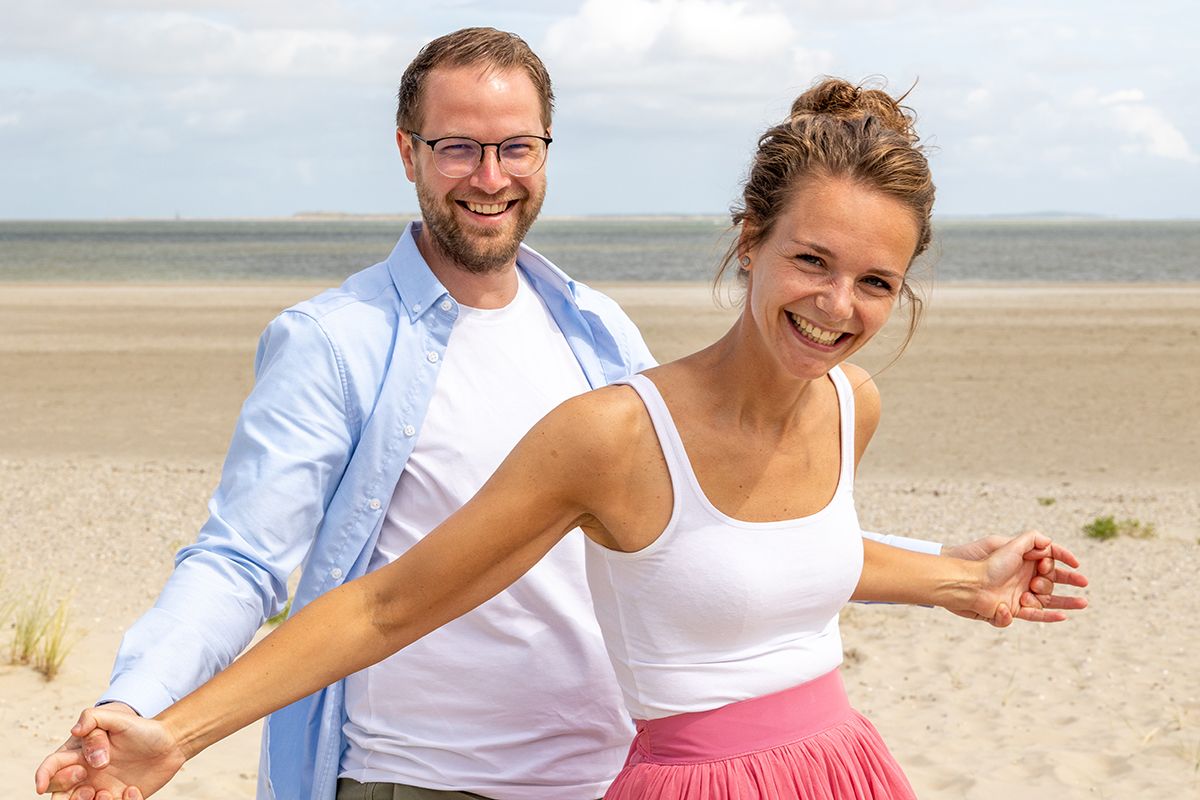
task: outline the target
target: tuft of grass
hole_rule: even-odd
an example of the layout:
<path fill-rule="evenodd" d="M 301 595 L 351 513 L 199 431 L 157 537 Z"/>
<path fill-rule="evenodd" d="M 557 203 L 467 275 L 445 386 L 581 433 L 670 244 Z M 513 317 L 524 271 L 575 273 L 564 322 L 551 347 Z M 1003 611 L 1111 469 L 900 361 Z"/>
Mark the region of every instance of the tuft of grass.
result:
<path fill-rule="evenodd" d="M 1046 507 L 1054 505 L 1056 502 L 1056 498 L 1052 497 L 1038 497 L 1037 500 L 1038 504 Z"/>
<path fill-rule="evenodd" d="M 291 598 L 289 598 L 283 609 L 277 614 L 270 617 L 266 620 L 266 624 L 271 627 L 275 627 L 277 626 L 286 620 L 291 610 L 292 602 Z"/>
<path fill-rule="evenodd" d="M 1116 521 L 1112 515 L 1101 517 L 1097 517 L 1091 522 L 1083 526 L 1082 530 L 1085 535 L 1090 538 L 1103 541 L 1115 538 L 1119 535 Z"/>
<path fill-rule="evenodd" d="M 30 664 L 37 652 L 38 646 L 45 635 L 50 621 L 50 615 L 44 589 L 36 595 L 28 598 L 17 608 L 14 620 L 14 634 L 10 649 L 10 664 Z"/>
<path fill-rule="evenodd" d="M 5 594 L 0 594 L 0 624 L 0 628 L 6 628 L 8 624 L 9 618 L 15 607 L 15 600 Z M 5 581 L 4 575 L 0 573 L 0 587 L 2 587 Z"/>
<path fill-rule="evenodd" d="M 71 599 L 67 597 L 62 599 L 47 620 L 40 642 L 33 657 L 33 667 L 44 676 L 47 681 L 53 680 L 59 672 L 73 644 L 67 641 L 69 626 Z"/>
<path fill-rule="evenodd" d="M 1157 534 L 1157 530 L 1153 523 L 1144 523 L 1135 519 L 1130 519 L 1120 522 L 1121 534 L 1136 539 L 1149 539 L 1156 538 Z"/>
<path fill-rule="evenodd" d="M 1093 539 L 1104 541 L 1123 536 L 1138 539 L 1151 539 L 1157 537 L 1157 531 L 1153 523 L 1145 523 L 1133 518 L 1118 521 L 1111 515 L 1097 517 L 1091 522 L 1083 526 L 1082 530 L 1085 535 Z"/>

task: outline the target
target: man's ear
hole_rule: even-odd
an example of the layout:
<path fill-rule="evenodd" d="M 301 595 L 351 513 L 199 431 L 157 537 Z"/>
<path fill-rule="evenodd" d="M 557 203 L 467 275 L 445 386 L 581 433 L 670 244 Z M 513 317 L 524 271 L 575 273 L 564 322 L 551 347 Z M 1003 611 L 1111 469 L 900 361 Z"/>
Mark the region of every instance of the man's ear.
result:
<path fill-rule="evenodd" d="M 396 133 L 396 141 L 404 166 L 406 176 L 410 182 L 415 182 L 416 175 L 414 146 L 412 138 L 403 131 L 397 128 Z"/>

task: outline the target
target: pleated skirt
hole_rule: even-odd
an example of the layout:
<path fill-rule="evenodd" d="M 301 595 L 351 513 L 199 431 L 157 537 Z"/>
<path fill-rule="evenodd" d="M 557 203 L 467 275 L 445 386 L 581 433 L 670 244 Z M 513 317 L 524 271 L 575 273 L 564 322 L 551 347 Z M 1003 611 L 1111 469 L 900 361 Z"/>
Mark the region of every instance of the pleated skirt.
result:
<path fill-rule="evenodd" d="M 850 707 L 840 675 L 836 670 L 817 679 L 775 694 L 738 702 L 711 710 L 637 722 L 637 733 L 625 765 L 605 795 L 605 800 L 908 800 L 916 797 L 909 783 L 871 722 Z"/>

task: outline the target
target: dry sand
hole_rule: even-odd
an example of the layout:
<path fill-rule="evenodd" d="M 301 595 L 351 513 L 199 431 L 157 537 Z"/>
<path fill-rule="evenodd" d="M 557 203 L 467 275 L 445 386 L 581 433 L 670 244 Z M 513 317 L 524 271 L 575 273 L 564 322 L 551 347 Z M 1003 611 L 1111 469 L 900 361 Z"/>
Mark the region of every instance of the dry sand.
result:
<path fill-rule="evenodd" d="M 1200 600 L 1193 581 L 1200 565 L 1200 432 L 1195 399 L 1200 393 L 1200 285 L 1176 286 L 949 287 L 935 291 L 924 326 L 904 357 L 878 375 L 885 417 L 857 484 L 860 512 L 866 526 L 951 542 L 1038 526 L 1074 548 L 1092 579 L 1090 609 L 1065 625 L 995 630 L 933 610 L 859 605 L 845 613 L 846 677 L 853 701 L 878 725 L 923 798 L 1176 798 L 1200 795 Z M 0 665 L 0 722 L 10 743 L 0 754 L 0 797 L 32 797 L 32 771 L 42 756 L 58 744 L 77 711 L 101 693 L 121 633 L 153 599 L 170 568 L 171 555 L 200 525 L 238 407 L 251 383 L 251 360 L 258 331 L 275 312 L 320 287 L 278 284 L 269 286 L 0 286 L 0 598 L 19 599 L 43 587 L 55 598 L 71 595 L 76 642 L 59 677 L 48 684 L 27 667 Z M 713 307 L 705 286 L 608 286 L 643 329 L 652 348 L 665 361 L 720 335 L 732 314 Z M 252 798 L 257 756 L 257 726 L 199 756 L 161 798 Z M 1082 536 L 1082 524 L 1109 514 L 1154 524 L 1155 539 L 1097 542 Z M 882 369 L 903 333 L 894 323 L 858 362 Z"/>

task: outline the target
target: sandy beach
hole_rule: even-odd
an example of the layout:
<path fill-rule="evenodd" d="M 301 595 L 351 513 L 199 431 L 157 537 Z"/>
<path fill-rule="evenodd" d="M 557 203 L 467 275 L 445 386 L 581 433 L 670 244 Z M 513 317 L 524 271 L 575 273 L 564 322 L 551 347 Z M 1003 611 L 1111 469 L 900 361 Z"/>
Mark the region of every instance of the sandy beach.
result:
<path fill-rule="evenodd" d="M 991 800 L 1014 798 L 1177 798 L 1200 797 L 1200 594 L 1193 584 L 1200 564 L 1200 453 L 1200 285 L 950 286 L 934 290 L 922 328 L 903 357 L 887 367 L 904 333 L 897 320 L 855 361 L 875 371 L 884 399 L 884 420 L 859 474 L 856 499 L 866 527 L 951 542 L 1038 527 L 1070 546 L 1084 562 L 1091 608 L 1060 626 L 1017 625 L 1002 632 L 931 609 L 855 606 L 843 614 L 847 684 L 853 701 L 880 729 L 922 797 Z M 200 526 L 239 405 L 250 388 L 256 335 L 276 312 L 322 288 L 313 284 L 128 286 L 3 284 L 0 295 L 0 598 L 18 601 L 44 588 L 51 598 L 72 597 L 73 647 L 55 681 L 6 662 L 12 621 L 6 619 L 0 673 L 0 723 L 10 744 L 0 755 L 0 796 L 32 798 L 32 770 L 61 740 L 78 712 L 102 692 L 121 633 L 150 605 L 170 570 L 172 555 Z M 723 333 L 734 312 L 714 306 L 706 285 L 624 285 L 606 287 L 639 324 L 662 361 L 687 353 Z M 258 753 L 256 725 L 199 756 L 160 796 L 164 798 L 252 798 Z M 1108 514 L 1154 526 L 1154 538 L 1089 539 L 1081 526 Z"/>

